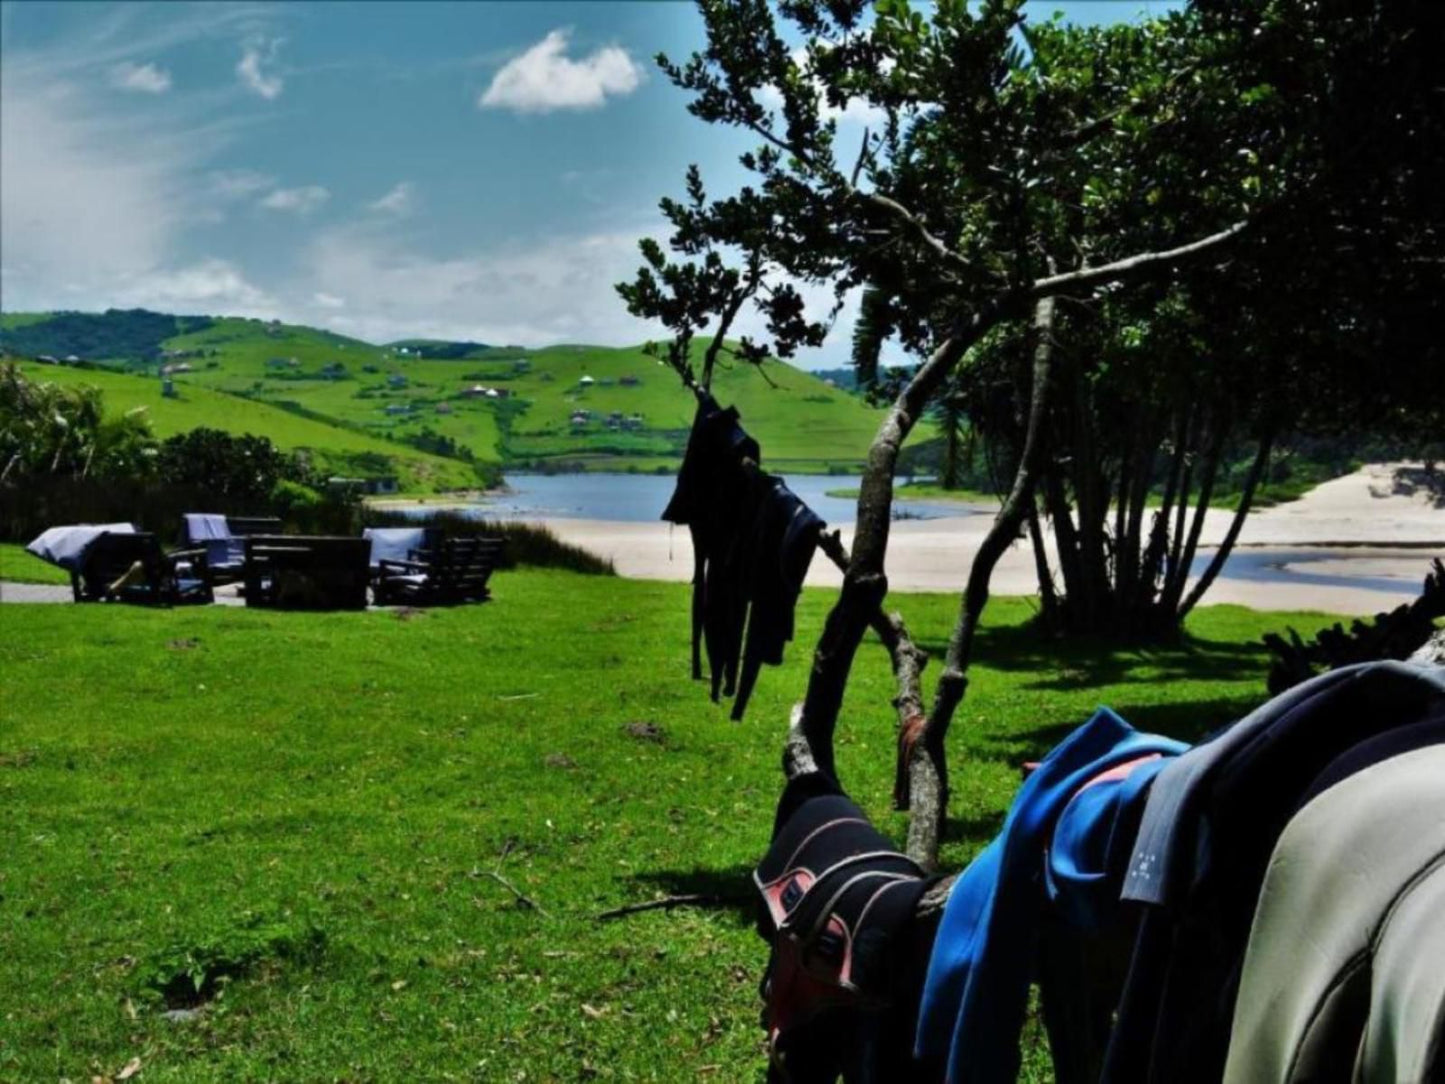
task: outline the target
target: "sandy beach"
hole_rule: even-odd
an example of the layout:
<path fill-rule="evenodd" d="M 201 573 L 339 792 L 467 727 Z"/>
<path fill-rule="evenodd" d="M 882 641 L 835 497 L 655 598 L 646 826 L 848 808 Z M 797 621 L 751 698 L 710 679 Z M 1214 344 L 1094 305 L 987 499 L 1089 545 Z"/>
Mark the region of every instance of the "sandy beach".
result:
<path fill-rule="evenodd" d="M 1284 573 L 1267 582 L 1227 575 L 1218 579 L 1205 598 L 1206 603 L 1238 603 L 1265 610 L 1311 610 L 1368 615 L 1415 598 L 1432 557 L 1445 557 L 1445 507 L 1437 507 L 1431 494 L 1397 487 L 1395 464 L 1376 464 L 1319 486 L 1300 500 L 1251 514 L 1242 531 L 1239 542 L 1251 565 L 1269 564 Z M 894 590 L 957 592 L 992 518 L 981 511 L 929 520 L 906 520 L 893 523 L 888 554 L 889 581 Z M 560 537 L 613 560 L 620 574 L 632 577 L 687 581 L 693 570 L 688 531 L 661 523 L 620 522 L 556 517 L 543 519 Z M 993 589 L 996 594 L 1034 594 L 1037 586 L 1031 549 L 1020 541 L 1007 552 L 994 573 Z M 1216 546 L 1228 528 L 1231 513 L 1213 510 L 1205 520 L 1202 544 Z M 812 564 L 807 583 L 834 587 L 842 581 L 839 571 L 821 556 Z M 851 542 L 851 525 L 842 529 L 845 541 Z"/>

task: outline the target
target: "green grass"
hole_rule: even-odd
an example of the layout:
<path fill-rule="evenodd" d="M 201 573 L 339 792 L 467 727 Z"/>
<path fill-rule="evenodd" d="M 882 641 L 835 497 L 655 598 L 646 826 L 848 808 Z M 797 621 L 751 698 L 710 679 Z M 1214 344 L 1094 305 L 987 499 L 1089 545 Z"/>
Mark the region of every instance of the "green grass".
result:
<path fill-rule="evenodd" d="M 751 907 L 649 913 L 609 924 L 594 921 L 598 910 L 664 893 L 745 889 L 745 876 L 764 848 L 780 783 L 779 745 L 831 592 L 806 591 L 788 663 L 764 674 L 746 722 L 735 726 L 687 676 L 687 586 L 522 570 L 497 575 L 491 605 L 446 611 L 303 615 L 216 607 L 184 610 L 5 605 L 0 620 L 0 932 L 0 1080 L 111 1075 L 139 1056 L 145 1081 L 320 1080 L 695 1080 L 761 1081 L 756 985 L 765 951 L 750 927 Z M 1020 761 L 1041 754 L 1103 701 L 1140 726 L 1190 737 L 1245 710 L 1264 696 L 1261 632 L 1291 624 L 1309 632 L 1325 618 L 1214 607 L 1193 616 L 1187 648 L 1149 652 L 1037 644 L 1018 629 L 1030 605 L 1004 598 L 990 606 L 976 671 L 952 733 L 955 792 L 944 862 L 958 868 L 992 835 L 1017 785 Z M 893 746 L 886 658 L 871 642 L 862 649 L 839 735 L 839 767 L 854 796 L 895 835 L 904 823 L 887 809 Z M 894 599 L 929 650 L 941 651 L 957 600 L 938 594 Z M 175 1023 L 161 1016 L 160 988 L 198 985 L 211 996 L 198 1019 Z M 546 911 L 527 910 L 488 872 L 496 870 Z M 659 725 L 662 741 L 638 740 L 624 728 L 641 720 Z M 1047 1080 L 1034 1030 L 1027 1080 Z"/>
<path fill-rule="evenodd" d="M 1000 499 L 995 495 L 984 491 L 962 488 L 950 489 L 933 483 L 917 482 L 908 482 L 896 486 L 894 492 L 895 498 L 936 501 L 953 501 L 962 503 L 998 505 Z M 859 487 L 852 487 L 826 490 L 828 496 L 840 498 L 856 498 L 859 494 Z"/>
<path fill-rule="evenodd" d="M 70 580 L 67 572 L 27 552 L 20 543 L 0 543 L 0 581 L 24 583 L 49 584 L 69 586 Z"/>
<path fill-rule="evenodd" d="M 158 378 L 100 369 L 83 369 L 26 362 L 19 368 L 30 379 L 68 386 L 94 386 L 102 391 L 107 412 L 121 413 L 143 406 L 157 436 L 163 438 L 201 426 L 264 436 L 285 450 L 306 450 L 325 472 L 348 473 L 357 456 L 383 456 L 389 458 L 407 490 L 421 492 L 477 485 L 476 475 L 467 464 L 414 450 L 363 432 L 356 432 L 293 414 L 276 406 L 225 394 L 202 386 L 178 384 L 179 398 L 164 398 Z"/>

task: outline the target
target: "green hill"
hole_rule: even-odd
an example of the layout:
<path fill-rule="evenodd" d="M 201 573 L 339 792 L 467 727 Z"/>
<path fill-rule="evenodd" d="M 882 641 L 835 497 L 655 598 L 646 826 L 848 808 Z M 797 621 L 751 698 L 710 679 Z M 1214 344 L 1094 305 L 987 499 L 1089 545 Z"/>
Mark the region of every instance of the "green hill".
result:
<path fill-rule="evenodd" d="M 478 485 L 477 476 L 469 464 L 403 447 L 377 437 L 308 418 L 271 405 L 196 386 L 179 385 L 177 398 L 163 397 L 159 379 L 131 373 L 21 361 L 20 368 L 29 379 L 67 385 L 89 385 L 101 389 L 107 411 L 118 413 L 144 407 L 156 436 L 163 438 L 201 426 L 266 437 L 282 449 L 306 452 L 318 469 L 328 474 L 369 477 L 395 473 L 406 491 L 430 491 Z"/>
<path fill-rule="evenodd" d="M 93 359 L 154 373 L 164 364 L 185 394 L 203 389 L 275 405 L 318 421 L 339 423 L 353 439 L 363 434 L 508 468 L 646 470 L 675 468 L 683 452 L 695 405 L 672 373 L 640 349 L 563 345 L 534 350 L 418 338 L 380 346 L 325 331 L 249 318 L 188 318 L 183 332 L 168 336 L 146 352 L 141 334 L 129 334 L 130 352 L 93 352 Z M 881 420 L 881 411 L 815 376 L 782 363 L 772 363 L 765 375 L 745 365 L 720 369 L 713 384 L 718 399 L 739 409 L 745 425 L 761 442 L 767 463 L 783 471 L 820 473 L 858 469 Z M 0 320 L 0 346 L 22 331 L 33 354 L 43 342 L 51 319 L 15 313 Z M 91 319 L 120 321 L 128 331 L 137 325 L 136 313 L 111 313 Z"/>

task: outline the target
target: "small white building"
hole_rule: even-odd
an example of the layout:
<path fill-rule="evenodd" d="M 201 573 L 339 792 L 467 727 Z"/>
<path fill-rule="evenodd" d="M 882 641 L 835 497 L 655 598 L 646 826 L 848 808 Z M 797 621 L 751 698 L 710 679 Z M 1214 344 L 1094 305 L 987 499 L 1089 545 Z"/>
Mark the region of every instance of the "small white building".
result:
<path fill-rule="evenodd" d="M 583 375 L 578 382 L 580 387 L 589 387 L 595 384 L 597 382 L 589 375 Z"/>

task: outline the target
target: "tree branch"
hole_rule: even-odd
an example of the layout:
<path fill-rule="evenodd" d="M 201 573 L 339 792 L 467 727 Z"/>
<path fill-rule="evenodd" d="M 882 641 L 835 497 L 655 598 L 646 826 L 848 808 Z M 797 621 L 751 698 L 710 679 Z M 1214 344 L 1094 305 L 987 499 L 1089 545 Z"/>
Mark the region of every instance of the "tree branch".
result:
<path fill-rule="evenodd" d="M 1255 220 L 1246 219 L 1214 234 L 1175 248 L 1158 252 L 1141 253 L 1107 264 L 1048 276 L 1034 281 L 1025 291 L 1029 297 L 1036 298 L 1057 293 L 1066 289 L 1082 286 L 1093 286 L 1120 279 L 1132 274 L 1171 265 L 1234 240 L 1252 225 Z"/>
<path fill-rule="evenodd" d="M 1011 490 L 972 562 L 958 620 L 948 646 L 934 701 L 920 741 L 913 746 L 907 767 L 912 811 L 907 848 L 908 855 L 928 870 L 936 866 L 948 795 L 948 776 L 944 743 L 953 714 L 965 693 L 974 637 L 988 599 L 992 571 L 1007 548 L 1016 540 L 1033 501 L 1033 491 L 1044 446 L 1043 431 L 1051 378 L 1055 302 L 1046 296 L 1036 303 L 1033 330 L 1036 337 L 1029 413 L 1024 444 Z"/>

